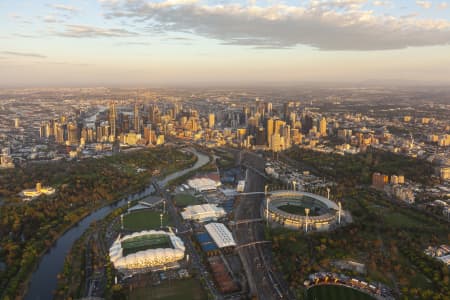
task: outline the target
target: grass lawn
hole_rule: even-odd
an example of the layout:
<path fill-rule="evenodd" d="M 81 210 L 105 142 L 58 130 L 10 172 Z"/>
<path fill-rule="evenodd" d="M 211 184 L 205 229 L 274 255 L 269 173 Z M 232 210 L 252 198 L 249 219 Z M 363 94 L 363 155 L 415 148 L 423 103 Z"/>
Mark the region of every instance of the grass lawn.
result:
<path fill-rule="evenodd" d="M 164 235 L 153 235 L 150 237 L 138 237 L 132 238 L 123 242 L 122 241 L 123 254 L 124 256 L 141 251 L 145 250 L 163 248 L 173 248 L 171 244 L 168 236 Z"/>
<path fill-rule="evenodd" d="M 300 205 L 292 205 L 288 204 L 286 205 L 282 205 L 277 208 L 288 213 L 298 215 L 305 216 L 305 208 L 309 208 L 311 207 Z M 312 209 L 311 208 L 309 215 L 310 216 L 317 216 L 318 214 Z"/>
<path fill-rule="evenodd" d="M 203 300 L 207 299 L 207 295 L 203 290 L 200 284 L 201 283 L 194 279 L 188 279 L 184 280 L 177 280 L 167 281 L 157 286 L 150 286 L 143 288 L 134 289 L 134 290 L 130 292 L 129 297 L 130 300 L 154 300 L 158 299 L 163 300 L 176 300 L 180 299 L 187 300 Z"/>
<path fill-rule="evenodd" d="M 192 195 L 191 194 L 183 193 L 182 194 L 178 194 L 175 196 L 175 200 L 176 206 L 181 207 L 185 207 L 190 205 L 194 205 L 201 204 L 201 201 Z"/>
<path fill-rule="evenodd" d="M 349 288 L 341 286 L 325 285 L 321 285 L 323 286 L 318 286 L 308 289 L 307 294 L 307 300 L 374 300 L 374 298 L 368 295 L 359 291 Z"/>
<path fill-rule="evenodd" d="M 420 220 L 417 220 L 399 212 L 393 212 L 385 215 L 385 220 L 386 222 L 389 226 L 402 228 L 407 227 L 420 227 L 424 225 Z"/>
<path fill-rule="evenodd" d="M 160 212 L 156 211 L 146 210 L 142 210 L 140 211 L 136 211 L 129 214 L 124 215 L 123 221 L 124 223 L 124 228 L 128 230 L 135 231 L 147 230 L 156 229 L 154 230 L 160 229 Z M 163 226 L 172 225 L 168 218 L 167 212 L 163 217 Z"/>

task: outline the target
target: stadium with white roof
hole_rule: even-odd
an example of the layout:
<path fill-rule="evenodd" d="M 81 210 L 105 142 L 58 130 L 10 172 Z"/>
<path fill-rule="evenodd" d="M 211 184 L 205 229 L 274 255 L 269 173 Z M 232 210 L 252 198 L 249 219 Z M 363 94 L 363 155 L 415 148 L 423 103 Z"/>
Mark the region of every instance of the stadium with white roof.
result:
<path fill-rule="evenodd" d="M 123 273 L 138 273 L 141 271 L 154 268 L 155 269 L 174 263 L 184 258 L 185 250 L 185 246 L 181 239 L 171 232 L 150 230 L 138 232 L 128 235 L 122 237 L 118 237 L 109 250 L 110 259 L 116 269 Z"/>

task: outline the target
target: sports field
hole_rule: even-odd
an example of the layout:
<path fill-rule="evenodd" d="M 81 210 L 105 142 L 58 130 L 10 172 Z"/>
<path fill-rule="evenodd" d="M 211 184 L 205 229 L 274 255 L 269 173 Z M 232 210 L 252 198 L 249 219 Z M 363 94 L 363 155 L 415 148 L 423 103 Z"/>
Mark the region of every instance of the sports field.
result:
<path fill-rule="evenodd" d="M 282 205 L 277 208 L 288 213 L 298 215 L 305 216 L 305 208 L 310 208 L 310 211 L 309 216 L 315 216 L 319 215 L 312 209 L 311 210 L 311 206 L 305 205 L 296 205 L 289 204 L 285 205 Z"/>
<path fill-rule="evenodd" d="M 161 248 L 173 248 L 167 235 L 150 235 L 148 236 L 141 236 L 132 238 L 122 242 L 123 256 L 126 256 L 130 254 L 145 250 Z"/>
<path fill-rule="evenodd" d="M 177 300 L 181 299 L 186 300 L 207 300 L 207 295 L 203 290 L 200 284 L 201 283 L 194 279 L 188 279 L 184 280 L 178 280 L 166 281 L 160 285 L 154 286 L 150 286 L 143 288 L 138 288 L 131 291 L 129 295 L 129 300 Z"/>
<path fill-rule="evenodd" d="M 175 198 L 174 198 L 176 206 L 181 207 L 185 207 L 190 205 L 194 205 L 201 204 L 201 201 L 192 195 L 190 194 L 184 193 L 179 194 L 175 195 Z"/>
<path fill-rule="evenodd" d="M 307 300 L 374 300 L 375 298 L 356 290 L 342 286 L 324 285 L 308 288 L 307 295 Z"/>
<path fill-rule="evenodd" d="M 140 210 L 124 215 L 123 221 L 124 223 L 124 229 L 134 231 L 149 230 L 153 230 L 152 229 L 156 230 L 160 229 L 160 212 L 156 211 L 146 210 Z M 163 217 L 163 226 L 171 225 L 168 218 L 167 212 Z"/>

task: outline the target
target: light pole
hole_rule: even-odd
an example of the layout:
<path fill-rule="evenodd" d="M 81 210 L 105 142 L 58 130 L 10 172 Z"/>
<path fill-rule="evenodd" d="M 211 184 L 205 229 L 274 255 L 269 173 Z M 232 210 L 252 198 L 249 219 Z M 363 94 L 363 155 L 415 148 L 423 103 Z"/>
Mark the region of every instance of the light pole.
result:
<path fill-rule="evenodd" d="M 310 210 L 309 208 L 305 208 L 305 213 L 306 217 L 305 222 L 305 227 L 307 233 L 308 231 L 308 217 Z"/>
<path fill-rule="evenodd" d="M 165 214 L 166 208 L 166 202 L 167 201 L 163 200 L 163 214 Z"/>
<path fill-rule="evenodd" d="M 341 213 L 342 207 L 341 202 L 338 202 L 339 209 L 338 214 L 338 224 L 342 223 L 341 222 Z"/>
<path fill-rule="evenodd" d="M 268 187 L 268 185 L 265 185 L 265 192 L 266 208 L 266 224 L 268 227 L 269 223 L 269 209 L 268 211 L 269 205 L 269 199 L 267 195 Z"/>

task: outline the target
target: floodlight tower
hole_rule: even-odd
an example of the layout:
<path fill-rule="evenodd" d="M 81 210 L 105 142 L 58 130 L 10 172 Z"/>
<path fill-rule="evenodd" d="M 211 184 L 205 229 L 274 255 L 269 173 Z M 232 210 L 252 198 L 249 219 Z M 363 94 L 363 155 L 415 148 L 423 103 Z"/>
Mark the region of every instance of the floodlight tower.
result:
<path fill-rule="evenodd" d="M 305 213 L 306 217 L 305 222 L 306 223 L 305 226 L 306 232 L 308 232 L 308 216 L 310 212 L 310 209 L 309 208 L 305 208 Z"/>
<path fill-rule="evenodd" d="M 341 202 L 338 202 L 339 209 L 338 214 L 338 224 L 342 223 L 341 222 L 341 215 L 342 207 Z"/>
<path fill-rule="evenodd" d="M 268 227 L 269 223 L 269 200 L 270 200 L 268 196 L 267 197 L 268 185 L 265 185 L 265 191 L 266 207 L 266 223 Z"/>

